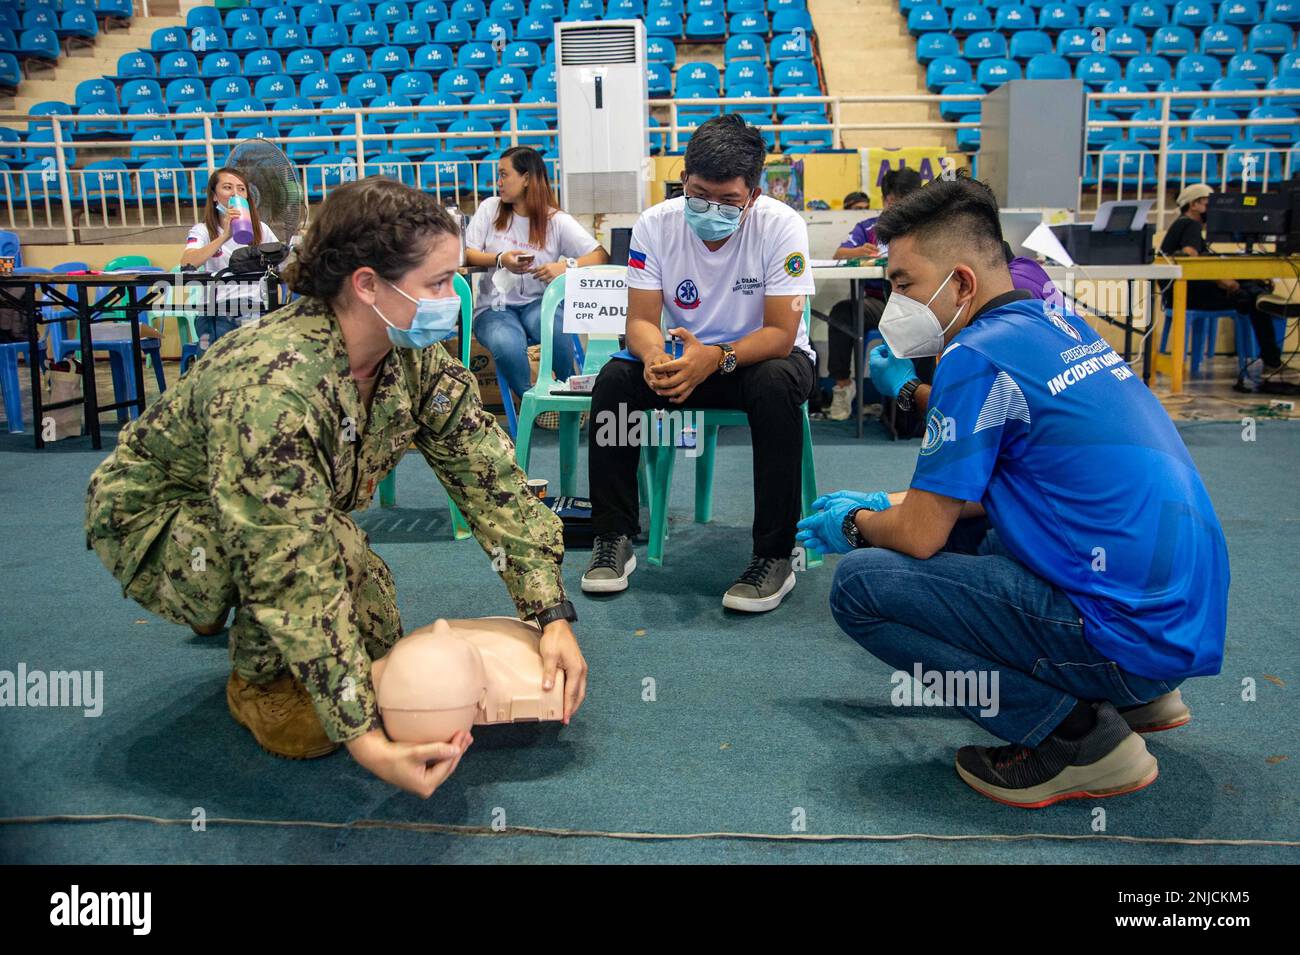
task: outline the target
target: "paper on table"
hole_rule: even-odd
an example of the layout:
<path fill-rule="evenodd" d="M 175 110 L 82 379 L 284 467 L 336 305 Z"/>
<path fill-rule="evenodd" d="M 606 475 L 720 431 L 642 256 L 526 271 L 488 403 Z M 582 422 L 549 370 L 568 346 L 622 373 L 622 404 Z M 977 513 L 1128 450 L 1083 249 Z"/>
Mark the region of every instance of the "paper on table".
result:
<path fill-rule="evenodd" d="M 823 259 L 810 259 L 810 267 L 815 268 L 823 268 L 842 267 L 847 265 L 847 260 Z"/>
<path fill-rule="evenodd" d="M 1022 243 L 1023 246 L 1063 265 L 1069 267 L 1075 265 L 1072 258 L 1046 224 L 1039 224 Z"/>

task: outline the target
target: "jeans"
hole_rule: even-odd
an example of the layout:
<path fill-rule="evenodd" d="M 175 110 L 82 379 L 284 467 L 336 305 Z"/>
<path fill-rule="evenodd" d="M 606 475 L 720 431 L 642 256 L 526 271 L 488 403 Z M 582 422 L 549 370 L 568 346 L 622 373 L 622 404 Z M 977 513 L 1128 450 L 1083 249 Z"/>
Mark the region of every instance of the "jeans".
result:
<path fill-rule="evenodd" d="M 500 309 L 489 309 L 475 316 L 473 323 L 473 336 L 491 352 L 495 363 L 511 392 L 519 399 L 530 388 L 530 368 L 527 355 L 527 346 L 540 344 L 541 298 L 526 305 L 504 306 Z M 558 380 L 564 381 L 574 373 L 575 355 L 571 336 L 563 333 L 561 315 L 558 310 L 553 331 L 553 370 Z"/>
<path fill-rule="evenodd" d="M 1171 691 L 1181 680 L 1154 680 L 1127 672 L 1103 656 L 1087 641 L 1081 616 L 1064 591 L 1037 576 L 1007 552 L 985 518 L 958 522 L 944 550 L 924 561 L 884 548 L 862 548 L 843 557 L 836 570 L 830 599 L 832 615 L 843 630 L 860 645 L 897 670 L 912 674 L 917 664 L 924 671 L 986 673 L 986 686 L 996 689 L 996 708 L 969 699 L 957 709 L 1000 739 L 1033 747 L 1042 742 L 1079 701 L 1109 701 L 1119 707 L 1142 704 Z"/>

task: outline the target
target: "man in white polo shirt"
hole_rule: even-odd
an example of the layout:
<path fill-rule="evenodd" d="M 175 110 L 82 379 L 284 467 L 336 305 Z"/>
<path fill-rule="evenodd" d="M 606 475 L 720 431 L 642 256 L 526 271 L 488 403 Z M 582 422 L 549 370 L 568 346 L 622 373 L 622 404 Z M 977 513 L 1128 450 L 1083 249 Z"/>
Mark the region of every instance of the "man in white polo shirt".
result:
<path fill-rule="evenodd" d="M 735 408 L 748 413 L 753 447 L 755 500 L 752 560 L 723 598 L 724 607 L 753 613 L 774 609 L 795 584 L 790 561 L 800 512 L 802 405 L 813 389 L 815 360 L 802 320 L 805 297 L 813 295 L 806 224 L 795 210 L 758 192 L 766 152 L 761 133 L 736 114 L 709 119 L 692 134 L 684 159 L 683 195 L 644 211 L 633 230 L 628 271 L 627 357 L 607 362 L 594 386 L 592 421 L 623 420 L 644 409 Z M 624 590 L 636 565 L 631 540 L 639 531 L 636 430 L 593 428 L 589 465 L 595 539 L 592 561 L 582 579 L 583 591 L 605 593 Z M 667 312 L 666 330 L 680 346 L 680 358 L 667 352 L 660 312 Z"/>

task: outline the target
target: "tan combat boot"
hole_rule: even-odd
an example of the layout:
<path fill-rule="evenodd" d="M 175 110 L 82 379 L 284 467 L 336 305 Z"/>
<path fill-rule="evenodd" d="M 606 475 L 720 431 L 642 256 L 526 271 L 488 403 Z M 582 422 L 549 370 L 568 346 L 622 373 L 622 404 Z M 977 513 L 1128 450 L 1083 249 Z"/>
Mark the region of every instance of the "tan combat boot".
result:
<path fill-rule="evenodd" d="M 307 692 L 288 674 L 268 684 L 252 684 L 232 670 L 226 690 L 229 711 L 236 722 L 250 731 L 259 745 L 271 754 L 288 759 L 307 759 L 325 756 L 338 749 L 340 745 L 328 739 Z"/>

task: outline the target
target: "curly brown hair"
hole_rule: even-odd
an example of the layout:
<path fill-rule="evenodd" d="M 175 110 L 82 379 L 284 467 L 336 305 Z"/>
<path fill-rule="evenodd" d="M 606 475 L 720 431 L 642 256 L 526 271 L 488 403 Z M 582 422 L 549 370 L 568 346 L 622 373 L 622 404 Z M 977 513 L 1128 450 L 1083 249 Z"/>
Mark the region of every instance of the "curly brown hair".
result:
<path fill-rule="evenodd" d="M 358 268 L 369 266 L 385 279 L 393 283 L 422 263 L 432 241 L 443 235 L 459 236 L 459 227 L 433 196 L 391 179 L 375 176 L 344 184 L 331 191 L 308 230 L 295 261 L 283 273 L 291 289 L 298 294 L 332 301 L 338 294 L 347 278 Z"/>

